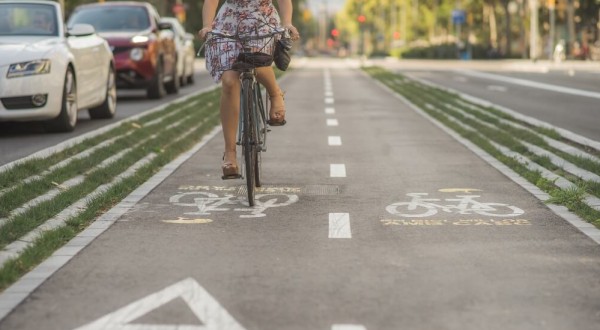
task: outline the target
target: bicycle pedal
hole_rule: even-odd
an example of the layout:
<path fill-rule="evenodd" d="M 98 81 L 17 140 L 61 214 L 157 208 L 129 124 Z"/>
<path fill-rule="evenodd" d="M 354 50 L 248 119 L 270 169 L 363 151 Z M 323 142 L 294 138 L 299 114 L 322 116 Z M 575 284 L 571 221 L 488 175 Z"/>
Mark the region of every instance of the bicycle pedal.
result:
<path fill-rule="evenodd" d="M 243 177 L 239 174 L 234 174 L 236 175 L 229 175 L 225 176 L 225 175 L 222 176 L 222 180 L 224 180 L 239 179 Z"/>

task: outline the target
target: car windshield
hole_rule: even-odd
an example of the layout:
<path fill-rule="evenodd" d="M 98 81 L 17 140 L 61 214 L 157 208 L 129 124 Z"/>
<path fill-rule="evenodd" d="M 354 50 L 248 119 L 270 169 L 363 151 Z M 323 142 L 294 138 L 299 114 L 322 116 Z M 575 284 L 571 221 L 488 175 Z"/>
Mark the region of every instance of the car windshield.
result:
<path fill-rule="evenodd" d="M 140 31 L 150 28 L 150 22 L 145 8 L 136 6 L 99 6 L 95 7 L 89 7 L 78 10 L 69 18 L 69 26 L 80 23 L 90 24 L 94 26 L 95 30 L 99 32 L 118 31 Z"/>
<path fill-rule="evenodd" d="M 58 36 L 58 29 L 57 14 L 53 5 L 11 2 L 7 3 L 0 2 L 0 36 Z"/>

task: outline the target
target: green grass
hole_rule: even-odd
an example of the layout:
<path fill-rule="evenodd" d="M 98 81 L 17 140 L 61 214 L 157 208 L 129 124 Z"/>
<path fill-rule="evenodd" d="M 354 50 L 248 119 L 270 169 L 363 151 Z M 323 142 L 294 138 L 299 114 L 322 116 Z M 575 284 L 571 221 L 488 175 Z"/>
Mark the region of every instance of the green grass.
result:
<path fill-rule="evenodd" d="M 13 217 L 0 228 L 0 247 L 4 247 L 25 235 L 72 204 L 95 190 L 101 185 L 108 183 L 125 171 L 131 166 L 151 153 L 157 153 L 156 157 L 136 171 L 134 175 L 126 178 L 91 200 L 83 211 L 70 219 L 61 227 L 45 232 L 17 258 L 7 261 L 0 269 L 0 291 L 12 284 L 25 273 L 33 268 L 74 237 L 102 213 L 114 206 L 168 163 L 200 141 L 202 137 L 219 123 L 218 109 L 219 89 L 195 97 L 183 103 L 175 104 L 164 109 L 142 117 L 134 123 L 126 123 L 109 131 L 43 159 L 28 160 L 0 174 L 0 178 L 7 178 L 2 187 L 11 189 L 0 196 L 0 212 L 5 215 L 15 208 L 56 186 L 52 182 L 61 182 L 77 175 L 86 175 L 83 182 L 61 192 L 53 198 L 30 208 L 24 213 Z M 25 184 L 21 181 L 33 175 L 38 175 L 49 167 L 73 156 L 111 138 L 118 138 L 113 144 L 100 148 L 84 158 L 72 161 L 69 165 L 52 171 L 40 179 Z M 102 161 L 120 151 L 132 147 L 122 158 L 103 168 L 96 167 Z M 166 128 L 176 122 L 180 125 Z M 148 124 L 158 119 L 162 120 L 153 124 Z M 128 131 L 133 133 L 123 137 Z"/>
<path fill-rule="evenodd" d="M 535 126 L 516 119 L 509 115 L 491 107 L 483 107 L 463 99 L 455 94 L 436 88 L 419 83 L 399 74 L 395 74 L 378 67 L 367 67 L 362 70 L 403 96 L 415 105 L 439 121 L 493 156 L 530 182 L 534 184 L 551 196 L 549 202 L 565 206 L 578 215 L 600 228 L 600 212 L 587 205 L 582 197 L 586 192 L 592 195 L 600 196 L 600 183 L 591 181 L 585 181 L 567 172 L 558 165 L 553 163 L 549 157 L 537 155 L 529 151 L 522 141 L 532 144 L 549 151 L 578 166 L 591 172 L 599 174 L 600 162 L 584 157 L 571 155 L 556 149 L 548 144 L 543 138 L 528 130 L 503 123 L 500 119 L 509 120 L 531 129 L 546 136 L 569 144 L 585 151 L 590 149 L 567 139 L 554 130 Z M 542 176 L 540 172 L 531 170 L 513 158 L 506 155 L 499 151 L 490 141 L 493 141 L 527 157 L 537 164 L 561 176 L 574 183 L 574 188 L 565 190 L 561 189 L 552 182 Z M 452 118 L 474 129 L 467 129 L 450 119 Z M 598 155 L 597 151 L 592 149 L 591 155 Z M 469 114 L 477 119 L 470 118 L 464 114 Z"/>

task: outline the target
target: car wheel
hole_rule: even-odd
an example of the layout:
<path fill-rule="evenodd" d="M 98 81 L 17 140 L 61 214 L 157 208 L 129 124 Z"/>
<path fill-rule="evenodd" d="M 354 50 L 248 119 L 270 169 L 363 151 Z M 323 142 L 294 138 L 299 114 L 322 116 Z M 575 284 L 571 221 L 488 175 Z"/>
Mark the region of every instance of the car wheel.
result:
<path fill-rule="evenodd" d="M 179 77 L 177 73 L 177 68 L 175 64 L 173 67 L 172 78 L 172 80 L 167 83 L 165 85 L 167 93 L 172 94 L 177 94 L 179 91 L 180 86 L 180 82 Z"/>
<path fill-rule="evenodd" d="M 162 61 L 159 61 L 156 67 L 155 74 L 150 85 L 147 90 L 147 96 L 152 99 L 160 99 L 166 95 L 165 87 L 163 82 L 164 78 L 164 75 Z"/>
<path fill-rule="evenodd" d="M 186 76 L 186 72 L 187 68 L 186 69 L 185 63 L 182 72 L 182 76 L 180 77 L 178 77 L 180 81 L 180 87 L 186 86 L 187 82 Z"/>
<path fill-rule="evenodd" d="M 115 73 L 114 69 L 111 64 L 109 70 L 107 80 L 107 89 L 104 102 L 100 105 L 96 107 L 92 108 L 88 110 L 89 114 L 92 119 L 106 119 L 113 118 L 116 112 L 117 94 L 115 79 Z"/>
<path fill-rule="evenodd" d="M 190 84 L 191 85 L 195 83 L 194 75 L 194 71 L 192 69 L 192 72 L 190 74 L 187 78 L 187 84 Z"/>
<path fill-rule="evenodd" d="M 75 77 L 72 68 L 68 67 L 65 77 L 61 107 L 61 111 L 57 117 L 45 123 L 45 129 L 50 132 L 69 132 L 74 130 L 77 122 L 77 114 L 78 110 L 77 103 L 77 89 Z"/>

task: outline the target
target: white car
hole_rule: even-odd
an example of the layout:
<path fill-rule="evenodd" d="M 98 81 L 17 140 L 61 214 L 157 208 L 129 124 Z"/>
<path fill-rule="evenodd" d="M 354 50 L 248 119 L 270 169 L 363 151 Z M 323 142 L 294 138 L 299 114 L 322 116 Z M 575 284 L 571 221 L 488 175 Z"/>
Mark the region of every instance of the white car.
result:
<path fill-rule="evenodd" d="M 91 25 L 79 24 L 66 31 L 59 3 L 51 1 L 20 1 L 0 1 L 0 121 L 43 121 L 47 130 L 52 132 L 71 131 L 76 127 L 78 110 L 88 109 L 91 118 L 111 118 L 115 116 L 117 99 L 113 56 L 108 43 L 97 35 Z"/>
<path fill-rule="evenodd" d="M 194 64 L 196 53 L 193 42 L 194 36 L 186 31 L 177 18 L 171 17 L 161 17 L 162 22 L 170 23 L 172 26 L 173 37 L 175 42 L 177 54 L 177 71 L 181 86 L 194 83 Z"/>

